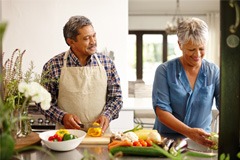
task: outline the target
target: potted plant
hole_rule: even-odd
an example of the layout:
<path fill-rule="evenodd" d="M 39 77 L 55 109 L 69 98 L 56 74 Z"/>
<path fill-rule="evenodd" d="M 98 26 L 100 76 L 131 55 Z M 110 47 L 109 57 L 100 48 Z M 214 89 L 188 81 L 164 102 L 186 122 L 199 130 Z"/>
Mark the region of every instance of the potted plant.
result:
<path fill-rule="evenodd" d="M 26 136 L 31 130 L 31 128 L 27 129 L 26 125 L 28 121 L 27 116 L 27 109 L 30 102 L 36 103 L 40 104 L 41 108 L 46 110 L 50 108 L 51 95 L 46 89 L 41 86 L 39 77 L 36 73 L 35 76 L 33 70 L 34 67 L 31 61 L 30 67 L 24 74 L 22 71 L 22 59 L 25 51 L 21 52 L 17 48 L 13 53 L 10 60 L 9 58 L 1 67 L 0 78 L 1 76 L 0 87 L 1 94 L 0 101 L 0 159 L 8 160 L 11 159 L 14 154 L 23 150 L 30 149 L 36 149 L 41 150 L 52 156 L 49 152 L 40 147 L 36 146 L 32 146 L 28 147 L 18 150 L 14 150 L 15 144 L 14 138 L 16 138 L 19 136 Z M 0 23 L 0 44 L 2 44 L 2 39 L 4 31 L 6 27 L 6 23 Z M 14 132 L 17 127 L 16 126 L 20 121 L 20 129 L 16 132 Z M 15 116 L 14 114 L 16 110 L 20 116 Z M 1 63 L 3 55 L 1 55 Z"/>

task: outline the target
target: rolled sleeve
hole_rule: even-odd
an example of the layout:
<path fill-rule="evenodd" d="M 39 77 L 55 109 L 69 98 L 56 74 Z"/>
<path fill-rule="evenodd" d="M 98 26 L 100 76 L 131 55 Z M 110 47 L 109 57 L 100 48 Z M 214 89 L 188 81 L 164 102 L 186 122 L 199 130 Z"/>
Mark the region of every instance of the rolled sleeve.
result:
<path fill-rule="evenodd" d="M 160 65 L 157 69 L 155 75 L 153 86 L 152 96 L 154 112 L 158 106 L 161 109 L 169 112 L 172 113 L 172 109 L 170 105 L 169 87 L 168 86 L 167 80 L 166 69 L 164 65 Z"/>

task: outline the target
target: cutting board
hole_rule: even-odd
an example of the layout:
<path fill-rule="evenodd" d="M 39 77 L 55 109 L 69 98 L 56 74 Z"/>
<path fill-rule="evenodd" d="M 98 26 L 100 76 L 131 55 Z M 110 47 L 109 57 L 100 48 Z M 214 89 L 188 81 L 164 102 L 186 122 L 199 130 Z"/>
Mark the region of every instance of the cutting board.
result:
<path fill-rule="evenodd" d="M 21 149 L 21 148 L 36 144 L 38 144 L 40 142 L 40 138 L 38 134 L 34 132 L 31 132 L 30 134 L 25 137 L 17 138 L 15 142 L 15 149 Z"/>
<path fill-rule="evenodd" d="M 108 144 L 110 142 L 110 138 L 111 134 L 104 134 L 103 136 L 99 137 L 93 137 L 86 135 L 82 142 L 80 143 L 83 144 Z"/>

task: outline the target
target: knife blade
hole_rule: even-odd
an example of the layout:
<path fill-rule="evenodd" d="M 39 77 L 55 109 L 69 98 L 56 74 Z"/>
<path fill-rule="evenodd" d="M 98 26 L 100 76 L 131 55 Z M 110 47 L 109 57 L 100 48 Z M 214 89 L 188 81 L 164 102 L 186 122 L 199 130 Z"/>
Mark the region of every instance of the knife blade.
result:
<path fill-rule="evenodd" d="M 78 123 L 79 126 L 84 129 L 87 129 L 91 127 L 93 128 L 97 128 L 101 126 L 95 125 L 93 124 L 95 123 L 90 123 L 92 122 L 88 123 Z"/>

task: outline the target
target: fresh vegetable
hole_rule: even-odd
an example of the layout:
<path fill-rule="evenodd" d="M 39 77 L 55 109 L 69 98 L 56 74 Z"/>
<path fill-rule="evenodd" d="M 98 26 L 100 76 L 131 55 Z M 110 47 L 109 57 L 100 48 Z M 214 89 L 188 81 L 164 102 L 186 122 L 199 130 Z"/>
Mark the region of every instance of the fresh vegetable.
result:
<path fill-rule="evenodd" d="M 134 141 L 133 143 L 133 147 L 134 146 L 142 147 L 142 144 L 138 141 Z"/>
<path fill-rule="evenodd" d="M 63 141 L 75 139 L 77 137 L 75 135 L 71 134 L 64 134 L 62 141 L 63 139 Z"/>
<path fill-rule="evenodd" d="M 174 142 L 174 140 L 172 139 L 164 138 L 162 142 L 163 149 L 167 151 L 169 151 L 170 148 Z"/>
<path fill-rule="evenodd" d="M 134 132 L 138 137 L 140 139 L 146 140 L 147 139 L 149 134 L 152 132 L 157 132 L 158 134 L 158 131 L 154 129 L 155 130 L 149 129 L 142 129 L 140 130 L 134 131 Z"/>
<path fill-rule="evenodd" d="M 152 142 L 153 143 L 151 139 L 147 138 L 149 139 L 144 140 L 147 142 L 147 147 L 152 146 Z"/>
<path fill-rule="evenodd" d="M 139 139 L 139 141 L 142 146 L 143 147 L 147 147 L 147 145 L 148 145 L 146 141 L 142 139 Z"/>
<path fill-rule="evenodd" d="M 202 152 L 201 154 L 201 152 L 187 151 L 184 153 L 180 153 L 176 155 L 178 156 L 175 156 L 171 154 L 167 151 L 157 145 L 153 143 L 153 146 L 160 152 L 167 157 L 173 160 L 180 160 L 184 159 L 184 157 L 188 156 L 192 157 L 207 158 L 215 157 L 217 155 L 213 153 L 206 153 Z"/>
<path fill-rule="evenodd" d="M 59 129 L 56 133 L 59 137 L 63 137 L 65 133 L 66 134 L 69 134 L 69 131 L 65 129 Z"/>
<path fill-rule="evenodd" d="M 133 143 L 129 141 L 125 140 L 123 141 L 114 141 L 108 144 L 108 148 L 109 150 L 113 148 L 122 146 L 126 147 L 133 146 Z"/>
<path fill-rule="evenodd" d="M 77 138 L 78 137 L 74 135 L 69 133 L 69 131 L 65 129 L 59 129 L 54 135 L 49 137 L 48 140 L 49 141 L 59 142 L 73 139 Z"/>
<path fill-rule="evenodd" d="M 128 133 L 124 133 L 121 138 L 122 142 L 124 140 L 135 142 L 133 141 L 138 141 L 139 138 L 138 137 L 134 132 L 126 132 Z"/>
<path fill-rule="evenodd" d="M 62 141 L 62 137 L 60 136 L 58 135 L 60 134 L 55 133 L 54 135 L 49 137 L 48 140 L 49 141 L 59 142 Z"/>
<path fill-rule="evenodd" d="M 144 140 L 148 139 L 149 134 L 152 132 L 157 132 L 158 134 L 158 131 L 156 130 L 146 129 L 142 129 L 140 130 L 135 131 L 133 132 L 137 135 L 139 139 L 143 139 Z"/>
<path fill-rule="evenodd" d="M 99 123 L 95 122 L 91 125 L 93 126 L 89 128 L 87 132 L 88 135 L 94 137 L 100 137 L 102 134 L 102 129 Z"/>
<path fill-rule="evenodd" d="M 176 156 L 182 152 L 187 150 L 187 141 L 183 139 L 184 140 L 180 140 L 181 139 L 174 141 L 174 142 L 169 150 L 168 149 L 169 153 L 170 153 L 175 156 Z"/>
<path fill-rule="evenodd" d="M 216 150 L 218 149 L 218 139 L 219 137 L 217 133 L 211 132 L 210 138 L 209 136 L 208 139 L 214 142 L 216 143 L 211 147 L 209 148 Z"/>
<path fill-rule="evenodd" d="M 139 130 L 142 130 L 144 128 L 140 125 L 138 125 L 133 128 L 133 129 L 122 132 L 124 133 L 131 132 L 135 132 Z"/>
<path fill-rule="evenodd" d="M 151 139 L 153 143 L 158 143 L 156 144 L 161 143 L 161 137 L 159 133 L 157 132 L 150 132 L 148 136 L 148 138 L 150 138 Z"/>
<path fill-rule="evenodd" d="M 111 138 L 117 140 L 121 140 L 121 138 L 123 134 L 123 133 L 119 131 L 117 132 L 112 132 L 112 134 Z"/>
<path fill-rule="evenodd" d="M 153 147 L 126 147 L 118 146 L 120 147 L 115 147 L 110 149 L 110 153 L 113 155 L 118 154 L 116 153 L 122 152 L 124 156 L 125 155 L 130 155 L 141 156 L 139 155 L 144 156 L 151 156 L 160 157 L 164 157 L 164 155 L 155 148 Z"/>

